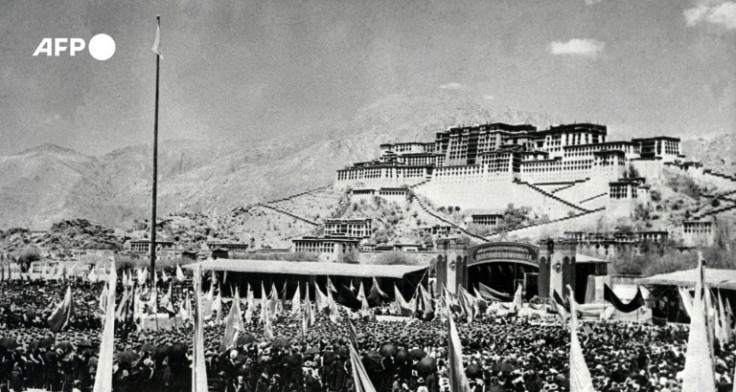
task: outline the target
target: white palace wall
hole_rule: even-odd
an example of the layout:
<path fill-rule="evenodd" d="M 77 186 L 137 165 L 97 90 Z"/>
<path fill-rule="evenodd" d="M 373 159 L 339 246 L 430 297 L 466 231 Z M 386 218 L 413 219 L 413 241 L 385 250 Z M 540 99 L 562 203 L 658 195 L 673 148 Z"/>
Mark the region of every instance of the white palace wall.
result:
<path fill-rule="evenodd" d="M 339 190 L 344 190 L 348 188 L 357 189 L 362 189 L 366 188 L 375 189 L 390 187 L 395 187 L 395 188 L 415 185 L 426 180 L 425 176 L 408 177 L 401 176 L 397 177 L 387 177 L 365 178 L 335 181 L 335 188 Z"/>
<path fill-rule="evenodd" d="M 533 183 L 566 182 L 569 182 L 583 180 L 591 176 L 592 169 L 582 169 L 580 170 L 556 170 L 537 172 L 527 172 L 522 170 L 519 177 L 521 181 Z"/>
<path fill-rule="evenodd" d="M 591 230 L 596 229 L 601 221 L 607 218 L 607 210 L 601 210 L 584 214 L 560 221 L 544 223 L 531 227 L 515 230 L 507 233 L 507 237 L 516 239 L 533 238 L 558 237 L 564 235 L 565 231 L 586 230 Z M 493 236 L 489 239 L 497 239 L 501 236 Z"/>
<path fill-rule="evenodd" d="M 638 172 L 639 176 L 646 178 L 648 182 L 654 182 L 658 179 L 662 177 L 663 171 L 664 166 L 662 161 L 658 160 L 631 160 L 628 164 L 632 167 Z"/>
<path fill-rule="evenodd" d="M 496 175 L 479 176 L 473 175 L 434 178 L 430 181 L 414 188 L 415 192 L 427 198 L 435 207 L 446 206 L 458 206 L 462 209 L 481 209 L 504 210 L 510 204 L 517 206 L 528 206 L 538 213 L 547 214 L 551 220 L 567 215 L 571 208 L 558 200 L 554 199 L 532 189 L 526 185 L 515 183 L 510 173 L 500 173 Z"/>

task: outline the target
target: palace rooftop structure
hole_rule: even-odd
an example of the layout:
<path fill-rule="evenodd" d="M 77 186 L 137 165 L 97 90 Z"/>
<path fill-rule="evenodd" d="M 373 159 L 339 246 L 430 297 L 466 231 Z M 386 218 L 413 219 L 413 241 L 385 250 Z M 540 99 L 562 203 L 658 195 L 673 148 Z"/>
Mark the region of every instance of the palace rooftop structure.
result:
<path fill-rule="evenodd" d="M 596 167 L 622 166 L 625 161 L 633 159 L 671 162 L 683 158 L 679 139 L 670 137 L 637 138 L 630 141 L 607 141 L 607 128 L 603 125 L 584 123 L 553 126 L 545 130 L 538 130 L 532 125 L 513 125 L 501 123 L 491 123 L 482 125 L 451 128 L 447 131 L 437 132 L 434 144 L 417 142 L 380 144 L 381 155 L 376 161 L 360 162 L 338 171 L 337 180 L 340 185 L 347 186 L 359 183 L 380 183 L 383 187 L 392 183 L 396 185 L 412 185 L 436 176 L 453 176 L 461 174 L 485 173 L 507 174 L 522 181 L 569 181 L 589 177 Z"/>
<path fill-rule="evenodd" d="M 410 197 L 421 196 L 436 206 L 455 205 L 463 209 L 492 209 L 501 210 L 514 203 L 531 206 L 552 219 L 606 209 L 609 215 L 629 215 L 636 205 L 649 203 L 649 186 L 645 178 L 659 177 L 664 166 L 684 162 L 679 139 L 665 136 L 609 142 L 606 125 L 587 123 L 562 124 L 540 130 L 529 124 L 488 123 L 480 125 L 456 127 L 436 133 L 434 142 L 385 143 L 380 145 L 380 156 L 375 160 L 356 163 L 337 172 L 336 188 L 350 190 L 351 197 L 382 197 L 381 192 L 386 189 L 405 189 Z M 479 224 L 493 224 L 493 217 L 478 217 Z"/>

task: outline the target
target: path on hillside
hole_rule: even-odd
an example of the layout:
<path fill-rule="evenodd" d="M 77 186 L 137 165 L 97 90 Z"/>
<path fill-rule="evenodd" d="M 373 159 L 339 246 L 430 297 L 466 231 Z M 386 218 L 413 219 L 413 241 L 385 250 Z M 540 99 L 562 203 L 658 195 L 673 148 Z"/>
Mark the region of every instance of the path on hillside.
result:
<path fill-rule="evenodd" d="M 461 232 L 471 237 L 484 242 L 488 242 L 487 239 L 479 235 L 477 235 L 469 231 L 457 224 L 446 218 L 445 218 L 434 212 L 424 204 L 418 196 L 411 188 L 406 188 L 412 200 L 416 200 L 419 206 L 427 213 L 435 218 L 452 226 L 459 230 Z"/>
<path fill-rule="evenodd" d="M 514 182 L 521 185 L 525 185 L 531 189 L 540 193 L 561 203 L 580 212 L 588 212 L 592 210 L 590 210 L 582 207 L 564 199 L 552 193 L 546 191 L 531 183 L 518 180 L 514 178 Z"/>
<path fill-rule="evenodd" d="M 297 215 L 284 210 L 278 208 L 268 204 L 258 204 L 255 206 L 269 209 L 279 213 L 284 214 L 288 216 L 314 226 L 319 226 L 319 223 Z"/>
<path fill-rule="evenodd" d="M 544 222 L 537 223 L 525 226 L 515 228 L 504 233 L 506 235 L 513 234 L 517 233 L 522 230 L 526 230 L 536 228 L 547 225 L 556 224 L 567 221 L 572 220 L 576 220 L 605 210 L 605 207 L 602 207 L 595 209 L 580 213 L 580 214 L 568 216 L 557 219 Z M 497 233 L 486 237 L 486 241 L 491 241 L 497 239 L 501 236 L 501 233 Z"/>
<path fill-rule="evenodd" d="M 304 191 L 284 197 L 263 202 L 259 202 L 245 206 L 243 209 L 246 210 L 255 207 L 260 207 L 268 209 L 278 213 L 286 215 L 292 218 L 303 222 L 313 226 L 319 226 L 320 223 L 272 205 L 273 204 L 286 201 L 312 193 L 330 188 L 332 184 L 326 185 Z"/>

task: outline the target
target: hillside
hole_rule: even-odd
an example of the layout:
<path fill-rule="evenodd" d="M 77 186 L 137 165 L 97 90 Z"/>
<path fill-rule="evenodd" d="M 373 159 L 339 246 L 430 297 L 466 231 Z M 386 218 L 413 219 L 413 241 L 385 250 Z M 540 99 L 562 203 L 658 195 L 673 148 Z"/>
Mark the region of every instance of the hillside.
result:
<path fill-rule="evenodd" d="M 0 232 L 0 252 L 12 254 L 19 254 L 30 248 L 42 249 L 47 252 L 67 253 L 73 249 L 83 249 L 112 250 L 117 251 L 122 250 L 125 237 L 123 232 L 98 225 L 83 219 L 57 221 L 46 232 L 34 232 L 23 229 L 12 229 Z"/>
<path fill-rule="evenodd" d="M 683 153 L 689 157 L 692 157 L 702 162 L 705 167 L 719 172 L 732 174 L 736 172 L 736 131 L 735 133 L 720 135 L 707 138 L 687 139 L 683 140 L 682 145 Z"/>
<path fill-rule="evenodd" d="M 202 213 L 209 215 L 227 214 L 235 208 L 331 184 L 336 170 L 353 162 L 375 158 L 380 142 L 389 141 L 433 140 L 435 131 L 457 124 L 490 121 L 527 122 L 543 126 L 550 120 L 545 116 L 492 105 L 477 92 L 435 89 L 411 94 L 393 94 L 360 108 L 353 116 L 340 123 L 310 124 L 301 129 L 271 130 L 273 137 L 247 144 L 233 144 L 223 140 L 162 140 L 159 146 L 159 200 L 160 216 L 176 212 Z M 0 158 L 0 228 L 23 227 L 34 229 L 48 229 L 52 223 L 63 219 L 84 218 L 106 226 L 119 227 L 147 217 L 150 209 L 151 147 L 142 144 L 121 148 L 98 157 L 92 157 L 53 145 L 46 145 Z M 161 136 L 175 135 L 175 130 L 162 129 Z"/>

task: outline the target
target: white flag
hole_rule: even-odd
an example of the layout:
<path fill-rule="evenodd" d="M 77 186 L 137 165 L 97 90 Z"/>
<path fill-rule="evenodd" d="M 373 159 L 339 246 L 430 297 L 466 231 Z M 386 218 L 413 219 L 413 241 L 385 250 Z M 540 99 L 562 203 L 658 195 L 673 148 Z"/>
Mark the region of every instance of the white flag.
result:
<path fill-rule="evenodd" d="M 177 264 L 176 269 L 176 279 L 178 282 L 182 282 L 185 280 L 185 276 L 180 266 L 180 265 Z"/>
<path fill-rule="evenodd" d="M 152 50 L 155 53 L 162 59 L 163 59 L 162 52 L 161 54 L 160 35 L 160 17 L 157 16 L 157 25 L 155 37 L 153 45 Z"/>
<path fill-rule="evenodd" d="M 94 265 L 88 274 L 87 277 L 90 282 L 95 282 L 98 280 L 97 275 L 95 272 L 95 268 Z"/>
<path fill-rule="evenodd" d="M 251 286 L 250 287 L 248 283 L 246 286 L 246 297 L 247 307 L 244 319 L 246 323 L 251 323 L 254 312 L 255 306 L 254 293 Z"/>
<path fill-rule="evenodd" d="M 291 312 L 292 316 L 298 316 L 301 312 L 301 302 L 300 287 L 299 283 L 298 283 L 296 291 L 292 299 L 292 307 Z"/>

